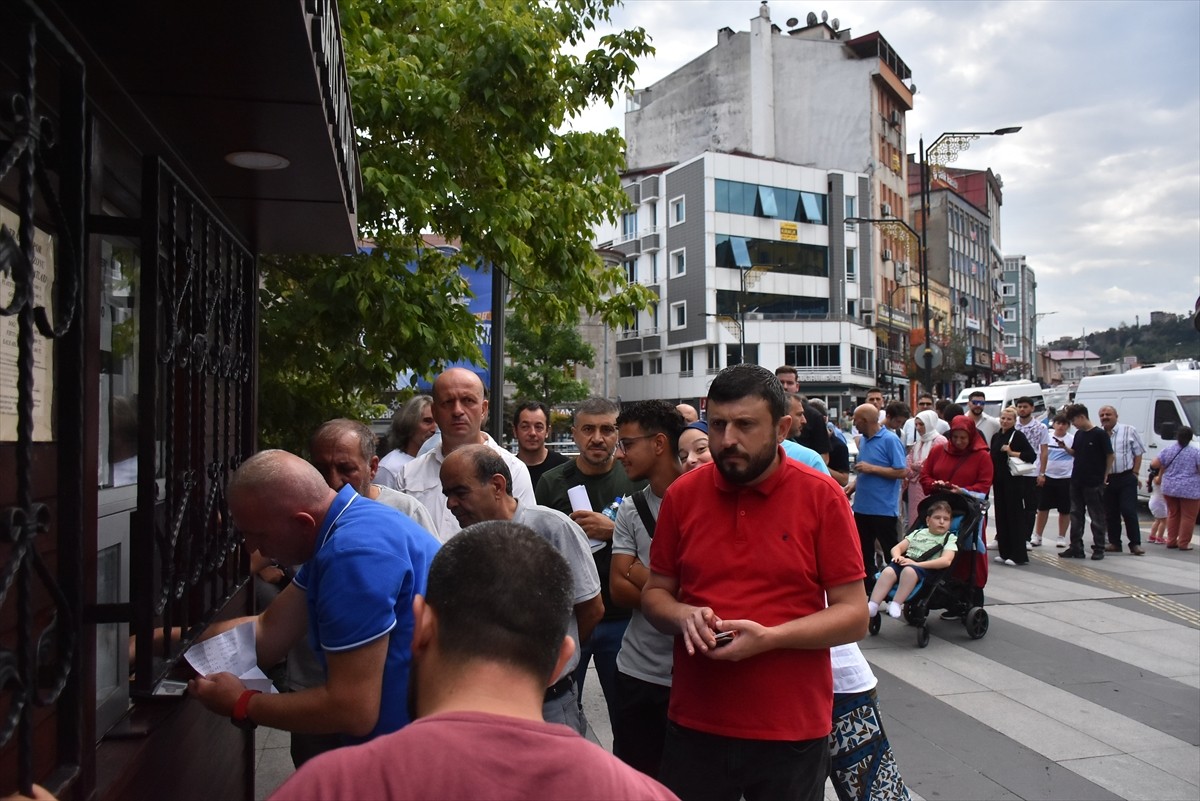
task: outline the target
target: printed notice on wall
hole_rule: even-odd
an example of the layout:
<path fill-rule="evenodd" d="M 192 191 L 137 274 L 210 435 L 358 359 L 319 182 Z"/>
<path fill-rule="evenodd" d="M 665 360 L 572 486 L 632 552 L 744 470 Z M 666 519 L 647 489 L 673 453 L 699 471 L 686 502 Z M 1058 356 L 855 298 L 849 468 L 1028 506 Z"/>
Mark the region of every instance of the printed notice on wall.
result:
<path fill-rule="evenodd" d="M 12 442 L 17 440 L 18 376 L 18 317 L 14 315 L 0 317 L 0 441 Z M 49 441 L 53 439 L 52 419 L 53 377 L 53 341 L 41 336 L 35 329 L 33 344 L 33 437 L 35 441 Z M 51 301 L 55 272 L 52 236 L 36 227 L 34 232 L 33 287 L 33 307 L 46 307 L 51 320 L 55 320 Z M 15 289 L 12 272 L 14 265 L 10 263 L 0 264 L 0 309 L 12 305 Z M 18 241 L 19 217 L 8 208 L 0 206 L 0 224 L 14 242 Z"/>

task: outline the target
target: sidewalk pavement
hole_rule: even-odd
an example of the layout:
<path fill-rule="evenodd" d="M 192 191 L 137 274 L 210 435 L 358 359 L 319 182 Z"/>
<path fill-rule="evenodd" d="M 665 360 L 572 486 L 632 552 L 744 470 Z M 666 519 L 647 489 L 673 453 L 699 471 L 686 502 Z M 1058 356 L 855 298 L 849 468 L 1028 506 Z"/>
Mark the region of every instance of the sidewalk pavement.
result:
<path fill-rule="evenodd" d="M 960 622 L 930 618 L 931 641 L 926 649 L 916 647 L 916 630 L 899 621 L 884 619 L 880 634 L 859 643 L 879 679 L 880 706 L 897 761 L 914 799 L 1017 799 L 1071 801 L 1078 799 L 1187 800 L 1200 799 L 1200 550 L 1180 552 L 1145 543 L 1145 557 L 1110 553 L 1101 561 L 1060 560 L 1052 544 L 1032 550 L 1030 564 L 1021 568 L 992 564 L 985 593 L 991 628 L 983 639 L 971 641 Z M 257 799 L 263 798 L 291 773 L 287 733 L 258 729 Z M 590 739 L 611 750 L 611 729 L 593 669 L 583 695 Z M 825 799 L 837 799 L 827 784 Z M 1150 518 L 1143 519 L 1143 543 Z"/>

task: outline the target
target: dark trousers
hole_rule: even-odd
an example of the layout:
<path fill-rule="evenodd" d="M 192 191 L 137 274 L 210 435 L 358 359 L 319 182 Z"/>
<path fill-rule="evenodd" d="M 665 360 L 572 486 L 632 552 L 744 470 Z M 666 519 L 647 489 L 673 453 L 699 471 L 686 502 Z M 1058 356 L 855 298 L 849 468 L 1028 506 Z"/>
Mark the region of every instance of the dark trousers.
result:
<path fill-rule="evenodd" d="M 1084 486 L 1072 481 L 1070 485 L 1071 507 L 1070 550 L 1083 552 L 1083 538 L 1085 519 L 1085 512 L 1091 519 L 1091 527 L 1093 539 L 1092 550 L 1103 555 L 1106 543 L 1106 530 L 1104 504 L 1104 485 Z"/>
<path fill-rule="evenodd" d="M 992 487 L 994 498 L 993 512 L 996 526 L 996 541 L 1000 557 L 1024 565 L 1028 560 L 1026 545 L 1027 534 L 1024 530 L 1025 515 L 1022 506 L 1022 485 L 1025 479 L 1009 475 L 996 476 Z"/>
<path fill-rule="evenodd" d="M 1104 492 L 1104 502 L 1108 541 L 1120 548 L 1121 542 L 1121 525 L 1124 520 L 1130 546 L 1141 545 L 1141 536 L 1137 500 L 1137 475 L 1131 470 L 1126 472 L 1111 475 Z"/>
<path fill-rule="evenodd" d="M 684 801 L 761 801 L 784 799 L 791 801 L 822 801 L 830 765 L 829 741 L 827 737 L 798 741 L 749 740 L 709 734 L 681 727 L 672 722 L 668 724 L 660 781 Z"/>
<path fill-rule="evenodd" d="M 1020 490 L 1024 517 L 1023 534 L 1026 541 L 1030 540 L 1034 530 L 1040 495 L 1036 476 L 1032 477 L 1018 477 L 1017 479 Z"/>
<path fill-rule="evenodd" d="M 617 671 L 616 660 L 624 634 L 629 622 L 629 618 L 612 620 L 603 620 L 595 627 L 589 640 L 581 649 L 580 662 L 575 670 L 576 694 L 581 707 L 583 692 L 589 661 L 594 660 L 598 678 L 605 700 L 610 722 L 615 716 L 616 685 Z"/>
<path fill-rule="evenodd" d="M 651 777 L 658 777 L 661 765 L 667 724 L 667 717 L 671 688 L 633 677 L 617 670 L 617 686 L 616 717 L 612 720 L 613 744 L 613 754 L 627 764 Z"/>
<path fill-rule="evenodd" d="M 898 517 L 892 516 L 862 514 L 855 512 L 854 517 L 862 551 L 864 567 L 867 575 L 866 586 L 868 594 L 874 585 L 877 568 L 875 558 L 875 541 L 881 546 L 885 563 L 891 560 L 891 550 L 898 542 L 897 531 Z"/>

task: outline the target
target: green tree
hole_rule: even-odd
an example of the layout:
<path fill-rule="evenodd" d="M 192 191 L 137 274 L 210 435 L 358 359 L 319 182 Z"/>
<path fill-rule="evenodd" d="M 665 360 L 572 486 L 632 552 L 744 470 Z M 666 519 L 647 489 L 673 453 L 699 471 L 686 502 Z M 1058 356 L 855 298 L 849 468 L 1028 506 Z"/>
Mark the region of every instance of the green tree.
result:
<path fill-rule="evenodd" d="M 551 407 L 587 398 L 591 392 L 588 384 L 573 377 L 577 366 L 594 367 L 595 349 L 579 335 L 577 318 L 573 321 L 541 326 L 539 331 L 516 319 L 509 323 L 507 335 L 507 351 L 513 362 L 506 370 L 505 377 L 515 385 L 516 397 L 540 400 Z"/>
<path fill-rule="evenodd" d="M 608 17 L 617 0 L 551 0 L 535 3 L 489 3 L 482 0 L 343 0 L 339 3 L 362 179 L 358 213 L 360 232 L 376 246 L 371 253 L 334 257 L 281 257 L 264 259 L 261 285 L 260 398 L 261 439 L 266 444 L 296 447 L 319 421 L 334 415 L 369 416 L 403 370 L 429 376 L 451 359 L 478 357 L 476 322 L 460 301 L 468 290 L 457 272 L 459 264 L 497 265 L 511 280 L 510 309 L 515 319 L 553 325 L 572 318 L 581 307 L 616 326 L 653 300 L 645 286 L 625 284 L 620 266 L 604 264 L 592 248 L 593 226 L 616 217 L 628 202 L 619 182 L 625 147 L 619 131 L 575 132 L 563 127 L 597 99 L 611 105 L 631 81 L 637 58 L 653 51 L 642 28 L 605 35 L 583 56 L 565 52 Z M 423 231 L 460 244 L 462 253 L 449 257 L 424 245 Z"/>

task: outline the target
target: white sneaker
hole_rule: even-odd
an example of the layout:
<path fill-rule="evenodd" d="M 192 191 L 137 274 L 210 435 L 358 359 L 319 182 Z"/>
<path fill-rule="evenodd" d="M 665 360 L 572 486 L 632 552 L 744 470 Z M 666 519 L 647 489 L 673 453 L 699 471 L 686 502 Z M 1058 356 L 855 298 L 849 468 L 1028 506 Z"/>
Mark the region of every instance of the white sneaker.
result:
<path fill-rule="evenodd" d="M 1041 535 L 1033 534 L 1031 542 L 1034 547 L 1038 547 L 1042 545 L 1043 539 Z"/>
<path fill-rule="evenodd" d="M 998 555 L 993 558 L 993 562 L 1000 564 L 1003 564 L 1006 560 L 1001 556 Z"/>
<path fill-rule="evenodd" d="M 1025 545 L 1027 551 L 1029 551 L 1033 549 L 1034 543 L 1027 541 Z"/>
<path fill-rule="evenodd" d="M 1010 566 L 1017 566 L 1017 563 L 1013 560 L 1009 559 L 1006 559 L 1002 560 L 1005 565 Z"/>
<path fill-rule="evenodd" d="M 1068 545 L 1068 541 L 1066 537 L 1061 536 L 1057 538 L 1056 543 L 1056 548 L 1066 548 Z"/>

